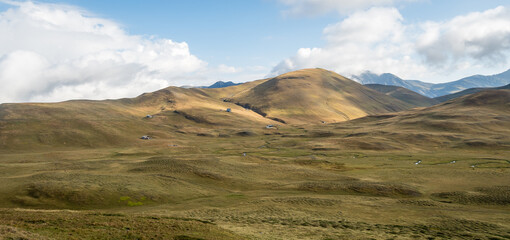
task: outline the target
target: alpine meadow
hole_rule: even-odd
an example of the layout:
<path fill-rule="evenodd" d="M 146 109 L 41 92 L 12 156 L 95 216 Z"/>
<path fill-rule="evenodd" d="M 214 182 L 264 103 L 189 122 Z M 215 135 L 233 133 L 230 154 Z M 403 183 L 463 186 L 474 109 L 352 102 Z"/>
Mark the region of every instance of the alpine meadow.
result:
<path fill-rule="evenodd" d="M 39 2 L 0 0 L 0 169 L 0 239 L 173 239 L 177 240 L 230 239 L 510 239 L 510 71 L 507 64 L 510 57 L 510 6 L 504 1 L 442 3 L 434 1 L 343 1 L 279 0 L 230 2 L 226 1 L 146 1 L 43 1 Z M 177 42 L 166 38 L 174 36 L 190 42 Z M 318 47 L 295 49 L 304 44 Z M 466 7 L 453 10 L 452 3 Z M 318 28 L 322 35 L 312 37 Z"/>

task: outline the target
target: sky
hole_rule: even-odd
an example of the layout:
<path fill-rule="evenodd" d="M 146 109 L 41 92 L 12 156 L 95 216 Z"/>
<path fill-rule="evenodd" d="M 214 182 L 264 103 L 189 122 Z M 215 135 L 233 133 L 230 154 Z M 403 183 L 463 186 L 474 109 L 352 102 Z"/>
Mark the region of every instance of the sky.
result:
<path fill-rule="evenodd" d="M 497 74 L 510 68 L 510 3 L 506 0 L 357 0 L 217 0 L 213 1 L 195 0 L 114 0 L 104 1 L 82 0 L 52 0 L 30 1 L 0 0 L 0 103 L 15 102 L 49 102 L 73 99 L 100 99 L 130 97 L 170 86 L 204 86 L 219 81 L 245 82 L 273 76 L 298 69 L 321 67 L 349 77 L 367 71 L 378 73 L 392 73 L 404 79 L 412 79 L 435 83 L 451 81 L 475 74 Z"/>

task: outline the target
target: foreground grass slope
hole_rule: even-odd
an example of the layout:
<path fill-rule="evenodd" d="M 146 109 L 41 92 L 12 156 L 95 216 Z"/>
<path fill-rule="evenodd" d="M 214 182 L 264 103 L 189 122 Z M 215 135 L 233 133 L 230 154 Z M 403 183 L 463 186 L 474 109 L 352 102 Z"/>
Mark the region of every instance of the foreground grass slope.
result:
<path fill-rule="evenodd" d="M 178 147 L 146 147 L 2 154 L 0 198 L 1 208 L 0 235 L 16 237 L 66 239 L 69 233 L 92 239 L 106 234 L 119 239 L 129 237 L 147 239 L 158 236 L 171 239 L 183 235 L 200 239 L 348 239 L 429 238 L 496 239 L 510 236 L 510 190 L 509 165 L 510 154 L 506 149 L 463 148 L 454 150 L 442 149 L 394 151 L 381 151 L 331 148 L 330 142 L 337 137 L 312 137 L 303 131 L 282 131 L 283 136 L 269 135 L 227 138 L 219 142 L 207 137 L 191 136 L 188 142 L 181 141 Z"/>
<path fill-rule="evenodd" d="M 220 228 L 209 222 L 191 219 L 144 215 L 127 215 L 116 213 L 84 212 L 70 211 L 54 211 L 14 209 L 16 210 L 0 210 L 0 235 L 6 239 L 120 239 L 166 239 L 187 240 L 210 239 L 230 239 L 234 240 L 245 239 L 244 237 Z"/>

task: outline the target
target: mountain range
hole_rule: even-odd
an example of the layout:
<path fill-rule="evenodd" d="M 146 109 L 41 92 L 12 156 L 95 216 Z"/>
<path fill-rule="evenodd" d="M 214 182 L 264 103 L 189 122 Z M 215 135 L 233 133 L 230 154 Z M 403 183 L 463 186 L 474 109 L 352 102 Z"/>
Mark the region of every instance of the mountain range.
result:
<path fill-rule="evenodd" d="M 379 75 L 368 71 L 356 76 L 352 76 L 352 79 L 363 84 L 373 84 L 390 85 L 403 87 L 428 97 L 433 98 L 455 93 L 461 91 L 471 88 L 487 88 L 498 87 L 510 84 L 510 69 L 502 73 L 493 75 L 476 75 L 460 79 L 460 80 L 444 83 L 435 84 L 424 82 L 417 80 L 404 80 L 390 73 L 384 73 Z"/>
<path fill-rule="evenodd" d="M 231 81 L 226 82 L 222 81 L 218 81 L 213 84 L 207 87 L 204 88 L 222 88 L 226 87 L 239 85 L 241 83 L 235 83 Z"/>
<path fill-rule="evenodd" d="M 97 101 L 77 100 L 55 103 L 32 103 L 0 104 L 0 147 L 4 149 L 23 149 L 29 146 L 33 148 L 45 146 L 121 146 L 135 144 L 140 136 L 146 135 L 166 140 L 177 134 L 190 134 L 202 136 L 226 136 L 234 134 L 250 134 L 240 129 L 258 129 L 268 125 L 318 125 L 326 123 L 343 122 L 368 116 L 391 114 L 408 110 L 418 107 L 425 107 L 438 103 L 438 100 L 428 98 L 401 87 L 378 85 L 363 85 L 333 72 L 322 69 L 305 69 L 284 74 L 276 77 L 254 81 L 223 88 L 188 88 L 170 87 L 151 93 L 145 93 L 135 98 Z M 498 104 L 508 107 L 508 94 L 498 95 Z M 454 110 L 450 106 L 443 109 Z M 424 112 L 413 112 L 418 115 Z"/>
<path fill-rule="evenodd" d="M 392 85 L 372 84 L 365 84 L 365 86 L 400 100 L 418 107 L 426 107 L 434 105 L 440 103 L 438 100 L 424 96 L 406 88 Z"/>
<path fill-rule="evenodd" d="M 315 124 L 345 121 L 370 115 L 404 111 L 418 106 L 368 88 L 333 72 L 321 69 L 306 69 L 288 73 L 275 77 L 223 88 L 190 88 L 170 87 L 150 93 L 145 93 L 135 98 L 102 101 L 76 100 L 57 103 L 30 103 L 0 104 L 0 147 L 5 148 L 22 149 L 29 145 L 33 147 L 43 145 L 56 146 L 115 146 L 135 143 L 140 136 L 147 135 L 158 138 L 168 138 L 174 134 L 194 134 L 215 136 L 232 134 L 228 129 L 244 127 L 249 128 L 282 124 Z"/>

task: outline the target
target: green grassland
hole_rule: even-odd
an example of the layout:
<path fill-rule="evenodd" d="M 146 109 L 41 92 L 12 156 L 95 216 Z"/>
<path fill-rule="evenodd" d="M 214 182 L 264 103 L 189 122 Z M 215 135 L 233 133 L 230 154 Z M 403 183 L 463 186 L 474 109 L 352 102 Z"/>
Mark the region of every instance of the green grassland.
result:
<path fill-rule="evenodd" d="M 415 150 L 368 150 L 337 148 L 330 147 L 340 133 L 333 125 L 325 128 L 337 134 L 318 134 L 317 126 L 274 130 L 261 130 L 254 136 L 233 136 L 225 138 L 193 135 L 172 139 L 139 140 L 144 146 L 96 149 L 66 149 L 59 151 L 22 152 L 12 151 L 0 154 L 0 177 L 2 181 L 0 189 L 0 234 L 7 239 L 100 238 L 106 234 L 118 239 L 393 239 L 510 239 L 510 152 L 506 149 L 471 148 Z"/>

